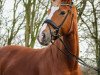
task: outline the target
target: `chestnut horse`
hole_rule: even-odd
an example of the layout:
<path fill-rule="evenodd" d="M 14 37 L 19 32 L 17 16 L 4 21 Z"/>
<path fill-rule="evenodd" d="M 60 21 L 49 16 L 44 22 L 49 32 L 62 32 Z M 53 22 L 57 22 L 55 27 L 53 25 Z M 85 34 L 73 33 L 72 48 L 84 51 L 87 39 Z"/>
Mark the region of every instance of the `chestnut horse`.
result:
<path fill-rule="evenodd" d="M 71 53 L 77 57 L 79 56 L 79 49 L 78 40 L 77 23 L 77 12 L 76 8 L 72 3 L 68 2 L 62 2 L 61 0 L 61 4 L 57 6 L 58 5 L 52 5 L 51 9 L 49 10 L 47 19 L 44 22 L 40 32 L 38 35 L 38 41 L 39 41 L 41 45 L 49 45 L 46 47 L 47 48 L 38 49 L 34 49 L 26 47 L 18 46 L 12 45 L 14 46 L 7 46 L 0 48 L 0 75 L 82 75 L 78 63 L 75 58 L 68 53 L 67 49 L 69 49 Z M 54 43 L 50 45 L 49 44 L 50 42 Z M 61 41 L 62 38 L 63 44 Z M 60 40 L 58 39 L 61 38 Z M 66 46 L 66 48 L 64 47 Z M 64 45 L 65 43 L 65 46 Z"/>

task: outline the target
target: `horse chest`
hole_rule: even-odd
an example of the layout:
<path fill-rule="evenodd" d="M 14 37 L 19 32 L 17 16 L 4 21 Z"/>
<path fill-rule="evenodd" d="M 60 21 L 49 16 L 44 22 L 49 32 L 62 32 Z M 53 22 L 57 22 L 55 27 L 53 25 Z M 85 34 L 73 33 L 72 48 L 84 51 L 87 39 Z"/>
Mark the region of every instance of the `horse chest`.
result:
<path fill-rule="evenodd" d="M 55 64 L 51 62 L 43 62 L 38 65 L 38 71 L 39 69 L 38 73 L 39 71 L 39 75 L 70 75 L 70 73 L 67 69 L 65 70 L 61 65 Z"/>

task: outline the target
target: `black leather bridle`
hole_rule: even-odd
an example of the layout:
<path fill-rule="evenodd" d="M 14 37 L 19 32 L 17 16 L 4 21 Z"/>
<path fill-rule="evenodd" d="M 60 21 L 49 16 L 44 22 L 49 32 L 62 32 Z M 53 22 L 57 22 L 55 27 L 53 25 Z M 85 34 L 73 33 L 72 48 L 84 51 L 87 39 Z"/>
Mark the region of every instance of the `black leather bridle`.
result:
<path fill-rule="evenodd" d="M 55 22 L 51 21 L 53 20 L 47 19 L 43 22 L 48 24 L 46 25 L 51 25 L 55 30 L 55 34 L 52 34 L 50 27 L 48 26 L 50 30 L 51 38 L 53 36 L 57 38 L 59 37 L 59 31 L 62 27 L 69 14 L 70 14 L 73 3 L 67 4 L 63 2 L 62 1 L 61 6 L 69 6 L 70 7 L 70 11 L 69 9 L 68 11 L 60 25 L 56 25 Z M 72 15 L 71 22 L 69 31 L 67 32 L 69 33 L 72 27 L 71 25 L 72 23 L 73 17 L 73 13 Z"/>

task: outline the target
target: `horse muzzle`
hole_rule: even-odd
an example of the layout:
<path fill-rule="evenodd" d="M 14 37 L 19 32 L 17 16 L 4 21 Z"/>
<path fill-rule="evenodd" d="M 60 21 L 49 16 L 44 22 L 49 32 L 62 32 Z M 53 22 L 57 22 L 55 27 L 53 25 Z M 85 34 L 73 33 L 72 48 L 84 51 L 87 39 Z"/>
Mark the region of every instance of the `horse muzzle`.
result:
<path fill-rule="evenodd" d="M 46 32 L 44 31 L 40 34 L 38 34 L 37 39 L 40 44 L 44 46 L 48 46 L 46 45 L 50 44 L 51 40 L 51 36 L 50 32 Z"/>

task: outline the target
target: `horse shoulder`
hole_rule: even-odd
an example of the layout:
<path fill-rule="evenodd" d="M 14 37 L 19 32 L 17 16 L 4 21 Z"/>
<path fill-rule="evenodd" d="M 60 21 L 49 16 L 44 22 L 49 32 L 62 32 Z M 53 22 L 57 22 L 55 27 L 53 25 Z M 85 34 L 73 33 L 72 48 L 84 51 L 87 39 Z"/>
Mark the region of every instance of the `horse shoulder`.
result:
<path fill-rule="evenodd" d="M 37 70 L 35 69 L 38 64 L 39 59 L 40 61 L 41 52 L 40 51 L 42 50 L 29 48 L 28 47 L 16 46 L 4 46 L 6 47 L 2 47 L 0 50 L 0 71 L 7 73 L 10 73 L 8 74 L 7 75 L 11 74 L 12 75 L 11 73 L 17 73 L 15 72 L 24 73 L 26 72 L 27 73 L 23 75 L 28 75 L 28 73 L 31 75 L 30 73 L 32 73 L 34 69 L 35 72 Z"/>

